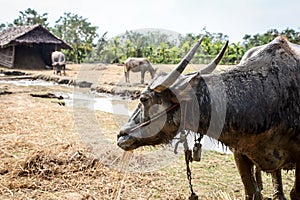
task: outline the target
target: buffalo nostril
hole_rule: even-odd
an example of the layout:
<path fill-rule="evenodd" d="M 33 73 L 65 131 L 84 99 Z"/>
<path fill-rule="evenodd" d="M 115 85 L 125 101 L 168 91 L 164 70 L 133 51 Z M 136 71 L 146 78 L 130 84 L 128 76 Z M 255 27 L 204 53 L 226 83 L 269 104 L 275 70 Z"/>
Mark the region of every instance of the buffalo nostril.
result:
<path fill-rule="evenodd" d="M 118 139 L 123 136 L 129 135 L 124 131 L 122 129 L 117 136 Z"/>
<path fill-rule="evenodd" d="M 141 97 L 140 100 L 143 104 L 144 103 L 148 101 L 148 98 L 146 97 Z"/>
<path fill-rule="evenodd" d="M 140 98 L 140 102 L 143 104 L 147 102 L 149 99 L 149 95 L 143 94 L 141 94 Z"/>

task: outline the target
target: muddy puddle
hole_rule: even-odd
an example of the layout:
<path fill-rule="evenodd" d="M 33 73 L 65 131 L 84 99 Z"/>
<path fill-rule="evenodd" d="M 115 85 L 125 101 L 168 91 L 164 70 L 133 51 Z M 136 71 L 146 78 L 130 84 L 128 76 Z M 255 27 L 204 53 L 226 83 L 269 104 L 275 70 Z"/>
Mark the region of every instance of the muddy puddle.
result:
<path fill-rule="evenodd" d="M 74 107 L 74 106 L 87 109 L 106 112 L 118 115 L 123 115 L 130 116 L 133 110 L 128 107 L 134 107 L 134 101 L 132 101 L 123 97 L 106 94 L 98 94 L 90 92 L 86 93 L 83 93 L 75 91 L 69 92 L 52 92 L 57 96 L 62 96 L 66 106 L 70 107 Z M 58 83 L 41 80 L 37 79 L 37 80 L 24 79 L 20 80 L 0 80 L 0 84 L 12 84 L 18 86 L 35 86 L 46 87 L 57 86 L 68 87 L 67 85 L 63 86 L 58 84 Z"/>
<path fill-rule="evenodd" d="M 67 93 L 69 94 L 64 93 L 60 94 L 61 93 L 57 93 L 58 95 L 62 95 L 66 104 L 66 106 L 80 108 L 85 108 L 90 110 L 101 111 L 117 115 L 122 115 L 129 116 L 131 115 L 133 111 L 133 107 L 136 105 L 136 101 L 130 101 L 132 100 L 122 98 L 122 97 L 105 94 L 96 94 L 92 93 L 88 94 L 83 93 L 79 93 L 75 92 L 77 93 Z"/>

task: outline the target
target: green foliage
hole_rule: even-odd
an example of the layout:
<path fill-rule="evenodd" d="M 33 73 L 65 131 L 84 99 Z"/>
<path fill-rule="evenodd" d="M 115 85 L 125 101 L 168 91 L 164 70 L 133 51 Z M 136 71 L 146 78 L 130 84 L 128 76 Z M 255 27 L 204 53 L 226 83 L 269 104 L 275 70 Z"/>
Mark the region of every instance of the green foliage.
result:
<path fill-rule="evenodd" d="M 224 62 L 230 64 L 238 64 L 238 63 L 246 51 L 245 47 L 239 42 L 235 43 L 233 43 L 228 46 L 228 48 L 227 52 L 225 56 Z"/>
<path fill-rule="evenodd" d="M 255 46 L 258 46 L 266 44 L 273 40 L 276 37 L 280 35 L 282 35 L 286 37 L 291 42 L 295 43 L 300 44 L 300 32 L 296 32 L 295 30 L 288 28 L 280 32 L 275 29 L 271 29 L 266 32 L 267 33 L 260 34 L 256 34 L 252 36 L 247 34 L 243 37 L 244 42 L 243 43 L 246 49 L 249 49 Z"/>
<path fill-rule="evenodd" d="M 0 31 L 4 30 L 6 27 L 7 26 L 3 23 L 0 23 Z"/>
<path fill-rule="evenodd" d="M 126 31 L 124 35 L 114 37 L 114 38 L 106 42 L 106 46 L 104 47 L 103 52 L 99 57 L 98 61 L 99 60 L 103 62 L 112 63 L 117 62 L 121 63 L 125 61 L 129 57 L 146 57 L 153 63 L 166 63 L 173 62 L 173 58 L 178 56 L 178 51 L 180 51 L 176 47 L 175 41 L 170 40 L 168 35 L 155 31 L 143 33 L 130 31 Z"/>
<path fill-rule="evenodd" d="M 205 30 L 204 34 L 195 35 L 190 33 L 184 36 L 181 36 L 175 40 L 172 36 L 159 31 L 143 32 L 144 33 L 139 32 L 127 31 L 124 35 L 118 36 L 108 41 L 104 49 L 103 53 L 98 60 L 109 63 L 117 62 L 121 63 L 129 57 L 146 57 L 153 63 L 174 64 L 178 63 L 181 59 L 190 49 L 193 44 L 201 37 L 205 35 L 201 50 L 197 52 L 192 61 L 192 63 L 198 64 L 199 63 L 208 63 L 219 53 L 224 43 L 229 37 L 221 33 L 210 33 Z M 226 54 L 225 58 L 226 62 L 235 63 L 241 58 L 244 51 L 241 50 L 242 46 L 233 44 L 231 47 L 231 52 L 238 54 L 230 57 Z"/>
<path fill-rule="evenodd" d="M 94 42 L 95 38 L 99 35 L 96 32 L 97 28 L 96 26 L 92 26 L 91 23 L 81 16 L 71 13 L 64 13 L 64 16 L 62 16 L 57 20 L 55 25 L 53 31 L 56 35 L 65 41 L 72 46 L 74 50 L 66 53 L 69 60 L 71 60 L 77 63 L 80 63 L 86 59 L 91 54 L 95 47 Z"/>
<path fill-rule="evenodd" d="M 201 45 L 200 49 L 193 58 L 192 63 L 208 63 L 218 54 L 226 40 L 228 40 L 228 36 L 221 33 L 211 33 L 204 28 L 199 35 L 189 33 L 183 36 L 181 35 L 175 37 L 160 31 L 137 32 L 131 31 L 127 31 L 123 34 L 108 40 L 106 31 L 100 38 L 96 32 L 98 27 L 94 26 L 85 18 L 76 14 L 70 13 L 66 13 L 57 20 L 54 27 L 49 27 L 47 13 L 40 14 L 33 9 L 29 8 L 24 11 L 19 11 L 20 15 L 10 23 L 0 23 L 0 31 L 7 27 L 12 26 L 40 24 L 48 29 L 73 47 L 73 51 L 64 51 L 68 60 L 76 63 L 96 61 L 110 63 L 121 63 L 129 57 L 147 57 L 152 63 L 177 64 L 185 54 L 189 51 L 191 47 L 200 37 L 204 36 L 205 38 Z M 228 48 L 222 60 L 222 64 L 237 64 L 247 50 L 253 47 L 265 44 L 269 42 L 279 35 L 283 35 L 288 38 L 290 42 L 300 44 L 300 32 L 287 28 L 281 32 L 275 29 L 271 29 L 262 34 L 256 34 L 254 35 L 244 34 L 243 41 L 229 44 Z"/>
<path fill-rule="evenodd" d="M 285 36 L 289 39 L 290 42 L 300 44 L 300 33 L 295 31 L 295 30 L 288 28 L 284 30 L 280 33 Z"/>
<path fill-rule="evenodd" d="M 181 36 L 179 44 L 171 40 L 169 35 L 157 32 L 153 32 L 143 33 L 128 31 L 123 35 L 110 40 L 105 48 L 105 52 L 100 59 L 105 62 L 122 62 L 129 57 L 145 57 L 155 64 L 159 63 L 170 64 L 174 64 L 179 62 L 183 56 L 187 54 L 191 47 L 200 37 L 204 36 L 204 41 L 202 42 L 200 50 L 196 53 L 192 61 L 193 64 L 203 63 L 205 64 L 210 62 L 220 51 L 223 45 L 228 38 L 228 36 L 221 33 L 210 33 L 204 28 L 201 34 L 196 35 L 191 33 Z M 221 62 L 223 64 L 238 64 L 245 52 L 252 47 L 261 45 L 271 42 L 277 35 L 285 35 L 291 42 L 298 43 L 300 42 L 300 36 L 298 32 L 288 28 L 280 33 L 275 29 L 268 30 L 265 34 L 245 35 L 242 42 L 233 43 L 229 44 L 228 48 Z"/>
<path fill-rule="evenodd" d="M 20 15 L 17 19 L 14 19 L 12 24 L 9 24 L 9 26 L 17 26 L 28 25 L 32 25 L 39 24 L 47 28 L 48 28 L 48 13 L 38 14 L 34 9 L 28 8 L 24 11 L 19 11 Z"/>
<path fill-rule="evenodd" d="M 92 58 L 95 61 L 100 61 L 99 58 L 104 55 L 105 51 L 105 46 L 107 45 L 107 41 L 106 37 L 107 33 L 106 31 L 98 40 L 96 46 L 94 50 L 93 51 L 91 60 Z"/>

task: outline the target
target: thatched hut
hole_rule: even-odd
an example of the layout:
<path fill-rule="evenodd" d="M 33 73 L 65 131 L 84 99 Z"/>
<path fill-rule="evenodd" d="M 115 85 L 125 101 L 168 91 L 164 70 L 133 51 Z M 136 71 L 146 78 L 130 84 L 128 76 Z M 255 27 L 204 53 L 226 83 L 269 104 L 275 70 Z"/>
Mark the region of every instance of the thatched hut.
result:
<path fill-rule="evenodd" d="M 0 66 L 11 68 L 21 68 L 34 69 L 38 68 L 40 69 L 46 66 L 51 66 L 51 53 L 55 50 L 68 49 L 72 49 L 72 47 L 54 35 L 45 28 L 38 24 L 37 25 L 21 26 L 15 27 L 11 27 L 5 30 L 0 33 Z"/>

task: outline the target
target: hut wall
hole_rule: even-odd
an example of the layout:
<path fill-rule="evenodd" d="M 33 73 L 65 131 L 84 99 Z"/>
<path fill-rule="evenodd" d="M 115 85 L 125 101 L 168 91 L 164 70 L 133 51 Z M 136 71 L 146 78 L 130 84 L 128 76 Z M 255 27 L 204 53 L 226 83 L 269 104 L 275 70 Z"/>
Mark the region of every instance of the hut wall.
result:
<path fill-rule="evenodd" d="M 37 45 L 28 46 L 24 45 L 19 45 L 15 47 L 15 61 L 14 66 L 15 68 L 32 69 L 42 69 L 44 68 L 46 64 L 41 54 L 39 46 Z"/>
<path fill-rule="evenodd" d="M 47 65 L 51 67 L 52 66 L 51 55 L 54 50 L 55 52 L 55 44 L 39 44 L 39 51 L 42 58 L 46 65 Z"/>
<path fill-rule="evenodd" d="M 15 46 L 10 46 L 6 48 L 1 48 L 0 51 L 0 65 L 5 67 L 12 68 L 14 67 L 14 62 L 15 50 Z"/>

